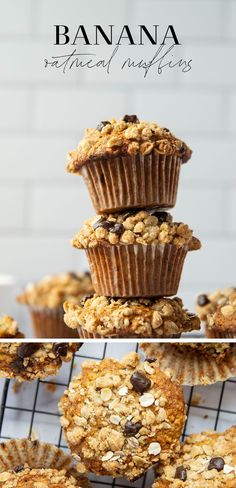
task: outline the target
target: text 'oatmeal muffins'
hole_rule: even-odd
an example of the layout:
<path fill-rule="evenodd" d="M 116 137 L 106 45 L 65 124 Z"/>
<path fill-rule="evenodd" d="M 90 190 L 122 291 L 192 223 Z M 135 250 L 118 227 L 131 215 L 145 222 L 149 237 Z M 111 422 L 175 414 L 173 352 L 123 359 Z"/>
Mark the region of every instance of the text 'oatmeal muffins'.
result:
<path fill-rule="evenodd" d="M 82 175 L 87 186 L 94 206 L 97 213 L 106 212 L 114 212 L 121 209 L 154 206 L 165 208 L 170 208 L 175 206 L 181 164 L 189 160 L 192 152 L 184 142 L 178 139 L 166 128 L 162 128 L 155 123 L 141 122 L 136 115 L 127 115 L 121 120 L 102 121 L 95 129 L 86 129 L 85 138 L 81 141 L 76 149 L 68 153 L 67 162 L 67 170 L 72 173 L 78 173 Z"/>
<path fill-rule="evenodd" d="M 24 292 L 16 299 L 22 304 L 28 305 L 32 320 L 33 326 L 37 338 L 78 338 L 78 334 L 74 331 L 70 329 L 65 325 L 63 317 L 63 302 L 68 299 L 78 301 L 84 296 L 93 292 L 93 288 L 90 273 L 87 272 L 83 273 L 68 272 L 55 275 L 50 275 L 46 276 L 35 284 L 29 284 Z"/>
<path fill-rule="evenodd" d="M 137 298 L 132 299 L 120 298 L 112 298 L 95 295 L 91 297 L 86 297 L 82 300 L 80 305 L 67 301 L 64 305 L 65 314 L 64 319 L 66 324 L 70 327 L 77 328 L 80 337 L 85 338 L 161 338 L 180 337 L 181 333 L 195 330 L 200 328 L 200 319 L 195 315 L 190 313 L 183 308 L 183 304 L 181 299 L 177 297 L 172 299 L 164 298 Z"/>
<path fill-rule="evenodd" d="M 86 478 L 78 475 L 75 470 L 73 464 L 73 460 L 71 456 L 67 455 L 60 449 L 51 444 L 37 441 L 33 441 L 29 439 L 12 439 L 0 444 L 0 486 L 6 488 L 53 488 L 66 487 L 70 488 L 75 487 L 86 487 L 90 486 Z"/>
<path fill-rule="evenodd" d="M 236 425 L 221 433 L 210 431 L 199 434 L 190 435 L 182 445 L 181 449 L 176 458 L 172 463 L 157 470 L 158 476 L 152 488 L 235 488 L 236 484 Z"/>
<path fill-rule="evenodd" d="M 204 305 L 202 311 L 200 311 L 200 315 L 202 316 L 205 321 L 206 331 L 206 336 L 210 338 L 236 338 L 236 288 L 228 289 L 216 292 L 214 295 L 216 300 L 209 299 L 209 303 Z M 199 304 L 196 308 L 200 309 Z M 199 302 L 199 296 L 198 299 Z"/>
<path fill-rule="evenodd" d="M 82 228 L 72 241 L 73 246 L 80 249 L 85 249 L 89 260 L 93 284 L 96 293 L 100 295 L 122 297 L 168 296 L 177 294 L 184 261 L 188 251 L 197 250 L 201 247 L 200 241 L 192 235 L 192 231 L 187 224 L 172 222 L 172 216 L 166 212 L 160 212 L 156 209 L 135 210 L 113 214 L 106 214 L 98 215 L 84 223 Z"/>
<path fill-rule="evenodd" d="M 152 362 L 157 361 L 158 367 L 175 381 L 183 385 L 187 385 L 191 386 L 212 384 L 218 381 L 225 381 L 231 377 L 236 376 L 236 344 L 232 343 L 174 343 L 170 344 L 166 343 L 145 343 L 141 345 L 147 360 Z"/>
<path fill-rule="evenodd" d="M 82 364 L 82 373 L 78 376 L 73 378 L 68 388 L 61 399 L 59 406 L 62 416 L 61 421 L 67 441 L 73 455 L 79 459 L 77 470 L 82 472 L 87 470 L 99 475 L 110 475 L 116 477 L 123 477 L 132 480 L 141 475 L 160 460 L 167 460 L 171 453 L 179 448 L 179 438 L 185 418 L 185 407 L 182 390 L 155 366 L 141 361 L 136 353 L 131 353 L 120 361 L 113 359 L 105 359 L 100 362 L 89 361 Z"/>
<path fill-rule="evenodd" d="M 0 345 L 0 377 L 5 378 L 14 378 L 20 381 L 31 381 L 38 378 L 44 378 L 48 376 L 55 375 L 61 366 L 63 362 L 67 362 L 71 361 L 74 352 L 81 347 L 81 344 L 71 343 L 26 343 L 2 342 Z"/>
<path fill-rule="evenodd" d="M 24 334 L 20 332 L 18 323 L 11 317 L 7 315 L 3 315 L 5 316 L 0 317 L 0 338 L 8 339 L 17 338 L 24 338 Z"/>

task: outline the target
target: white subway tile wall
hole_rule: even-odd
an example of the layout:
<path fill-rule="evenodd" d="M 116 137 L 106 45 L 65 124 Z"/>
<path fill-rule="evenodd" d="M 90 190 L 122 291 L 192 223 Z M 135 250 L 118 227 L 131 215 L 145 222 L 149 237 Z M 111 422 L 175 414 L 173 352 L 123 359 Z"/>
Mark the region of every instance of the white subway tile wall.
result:
<path fill-rule="evenodd" d="M 186 300 L 186 305 L 192 306 L 197 292 L 235 283 L 236 213 L 236 85 L 235 53 L 236 49 L 236 0 L 131 0 L 127 1 L 63 0 L 1 0 L 0 57 L 1 61 L 0 82 L 0 272 L 16 275 L 19 287 L 46 274 L 76 268 L 86 269 L 87 265 L 84 253 L 72 249 L 69 241 L 85 219 L 94 213 L 86 188 L 79 177 L 67 174 L 65 170 L 66 152 L 75 146 L 86 126 L 94 126 L 100 121 L 113 116 L 119 117 L 126 113 L 137 113 L 141 118 L 155 120 L 171 129 L 194 149 L 192 160 L 182 168 L 177 205 L 172 215 L 190 224 L 201 239 L 203 246 L 201 251 L 188 255 L 179 292 Z M 169 70 L 160 75 L 153 71 L 144 79 L 142 71 L 113 69 L 109 76 L 100 69 L 87 70 L 75 69 L 63 74 L 60 70 L 44 69 L 44 59 L 61 51 L 54 45 L 54 27 L 56 23 L 68 24 L 75 35 L 77 25 L 114 24 L 117 29 L 125 24 L 132 26 L 160 24 L 160 36 L 164 35 L 167 24 L 174 24 L 182 46 L 178 49 L 182 57 L 193 59 L 193 70 L 186 74 Z M 155 52 L 155 47 L 120 46 L 119 57 L 134 55 L 137 60 L 143 56 L 149 59 Z M 101 57 L 111 52 L 110 47 L 98 47 Z M 94 46 L 78 46 L 84 52 L 93 52 Z M 64 52 L 71 52 L 75 46 L 65 46 Z M 92 36 L 92 28 L 87 29 Z"/>

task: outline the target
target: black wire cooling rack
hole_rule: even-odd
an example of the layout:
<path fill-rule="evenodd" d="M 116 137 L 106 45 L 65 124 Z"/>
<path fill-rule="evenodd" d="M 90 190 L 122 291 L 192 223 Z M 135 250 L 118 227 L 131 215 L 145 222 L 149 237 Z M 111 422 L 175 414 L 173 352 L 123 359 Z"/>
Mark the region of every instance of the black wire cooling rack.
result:
<path fill-rule="evenodd" d="M 72 375 L 77 374 L 82 362 L 89 359 L 100 360 L 107 356 L 120 357 L 132 350 L 138 351 L 138 344 L 117 344 L 97 343 L 84 345 L 74 356 L 72 362 L 63 365 L 55 379 L 38 380 L 31 383 L 24 383 L 20 385 L 13 380 L 2 380 L 1 391 L 0 428 L 0 440 L 21 437 L 38 437 L 41 441 L 50 442 L 67 451 L 67 447 L 59 421 L 59 413 L 57 407 L 58 402 L 65 389 L 69 384 Z M 184 391 L 187 408 L 187 417 L 181 439 L 192 433 L 212 429 L 222 431 L 236 423 L 236 379 L 231 379 L 223 383 L 202 387 L 185 387 Z M 93 475 L 89 476 L 93 486 L 125 488 L 130 486 L 140 488 L 147 488 L 151 487 L 153 479 L 152 469 L 145 476 L 133 483 L 128 482 L 124 480 L 107 477 L 97 477 Z"/>

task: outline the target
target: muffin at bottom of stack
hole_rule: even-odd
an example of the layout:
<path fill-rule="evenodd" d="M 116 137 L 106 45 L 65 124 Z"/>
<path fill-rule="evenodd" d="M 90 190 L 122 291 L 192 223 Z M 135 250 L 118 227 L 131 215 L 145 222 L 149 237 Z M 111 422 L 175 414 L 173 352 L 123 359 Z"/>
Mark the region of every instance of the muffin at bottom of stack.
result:
<path fill-rule="evenodd" d="M 64 318 L 65 322 L 69 327 L 77 329 L 80 337 L 86 338 L 169 338 L 180 337 L 182 332 L 187 332 L 200 329 L 200 321 L 196 315 L 190 313 L 183 308 L 183 304 L 181 299 L 177 297 L 172 299 L 168 298 L 112 298 L 95 295 L 91 297 L 86 297 L 82 300 L 80 305 L 67 301 L 64 305 L 65 314 Z"/>
<path fill-rule="evenodd" d="M 147 361 L 156 361 L 161 370 L 167 374 L 175 381 L 183 385 L 187 385 L 191 386 L 212 384 L 218 381 L 224 381 L 231 377 L 236 376 L 236 344 L 224 343 L 178 343 L 174 344 L 162 343 L 145 343 L 140 346 L 144 351 Z"/>
<path fill-rule="evenodd" d="M 63 362 L 67 362 L 71 361 L 73 354 L 82 344 L 62 343 L 16 343 L 2 342 L 0 345 L 0 377 L 5 378 L 11 378 L 16 379 L 21 382 L 26 381 L 30 381 L 39 378 L 44 378 L 52 375 L 56 375 Z"/>
<path fill-rule="evenodd" d="M 199 434 L 190 435 L 182 445 L 181 449 L 176 458 L 169 465 L 163 466 L 157 469 L 158 476 L 152 487 L 155 488 L 235 488 L 236 484 L 236 453 L 235 449 L 236 439 L 236 425 L 221 433 L 210 431 Z"/>

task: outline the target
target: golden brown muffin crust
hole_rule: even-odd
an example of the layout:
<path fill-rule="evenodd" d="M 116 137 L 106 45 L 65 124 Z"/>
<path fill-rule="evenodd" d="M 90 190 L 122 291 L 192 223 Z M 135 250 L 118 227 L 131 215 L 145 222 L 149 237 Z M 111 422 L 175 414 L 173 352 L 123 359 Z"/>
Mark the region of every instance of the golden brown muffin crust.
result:
<path fill-rule="evenodd" d="M 65 322 L 69 327 L 74 328 L 81 327 L 90 333 L 97 333 L 102 336 L 119 336 L 120 334 L 129 337 L 151 337 L 155 336 L 160 337 L 169 337 L 187 331 L 195 330 L 200 328 L 200 322 L 199 318 L 185 310 L 181 299 L 177 297 L 172 299 L 164 298 L 155 298 L 151 299 L 147 298 L 132 299 L 120 298 L 111 298 L 103 296 L 95 295 L 92 297 L 85 298 L 79 306 L 71 302 L 65 302 L 64 306 L 65 314 L 64 318 Z"/>
<path fill-rule="evenodd" d="M 218 304 L 218 305 L 213 313 L 207 313 L 207 325 L 209 329 L 215 328 L 221 330 L 221 331 L 236 328 L 236 290 L 234 290 L 226 299 L 223 304 Z"/>
<path fill-rule="evenodd" d="M 9 488 L 60 488 L 64 487 L 67 488 L 80 487 L 75 478 L 71 476 L 66 476 L 66 470 L 61 470 L 59 471 L 55 469 L 32 469 L 25 467 L 16 468 L 16 472 L 6 472 L 0 473 L 0 487 Z"/>
<path fill-rule="evenodd" d="M 0 318 L 0 338 L 10 339 L 13 338 L 24 338 L 24 334 L 22 334 L 19 330 L 19 328 L 18 323 L 11 317 L 6 315 Z"/>
<path fill-rule="evenodd" d="M 71 360 L 75 351 L 80 347 L 80 344 L 64 343 L 14 343 L 2 342 L 0 345 L 0 377 L 13 378 L 17 379 L 19 381 L 30 381 L 39 378 L 44 378 L 51 375 L 55 375 L 64 361 L 67 362 Z"/>
<path fill-rule="evenodd" d="M 130 211 L 111 214 L 103 214 L 97 215 L 93 218 L 86 221 L 80 231 L 72 241 L 72 245 L 80 249 L 84 249 L 97 246 L 100 244 L 108 245 L 127 244 L 173 244 L 178 247 L 187 246 L 189 250 L 198 250 L 201 246 L 200 241 L 194 237 L 192 231 L 187 224 L 181 223 L 174 223 L 170 214 L 166 212 L 161 212 L 155 208 L 150 209 L 140 210 L 135 209 Z"/>
<path fill-rule="evenodd" d="M 109 121 L 103 121 L 94 129 L 86 129 L 84 138 L 79 144 L 76 149 L 69 152 L 67 156 L 67 172 L 78 173 L 82 165 L 87 163 L 92 160 L 102 158 L 110 158 L 120 156 L 134 155 L 138 154 L 145 155 L 155 152 L 161 155 L 174 155 L 180 158 L 183 163 L 190 159 L 192 152 L 190 148 L 182 141 L 178 139 L 166 128 L 162 128 L 155 123 L 150 123 L 138 120 L 137 116 L 126 116 L 121 120 L 112 119 Z"/>
<path fill-rule="evenodd" d="M 68 298 L 76 300 L 86 294 L 92 293 L 93 290 L 90 273 L 89 272 L 81 273 L 68 272 L 55 275 L 46 276 L 41 280 L 34 284 L 29 284 L 23 294 L 17 298 L 20 303 L 29 305 L 46 307 L 51 308 L 55 308 L 62 305 L 64 301 L 68 299 Z"/>
<path fill-rule="evenodd" d="M 211 293 L 200 294 L 197 298 L 196 306 L 196 310 L 201 320 L 206 321 L 208 314 L 213 314 L 219 306 L 223 306 L 226 304 L 229 297 L 236 289 L 236 288 L 232 287 L 222 289 L 218 289 Z"/>
<path fill-rule="evenodd" d="M 82 373 L 78 376 L 73 378 L 69 387 L 64 394 L 60 402 L 59 407 L 63 415 L 61 421 L 71 452 L 79 456 L 80 462 L 77 469 L 92 471 L 97 474 L 110 475 L 117 477 L 124 476 L 129 479 L 133 479 L 141 475 L 160 459 L 167 459 L 171 452 L 179 447 L 178 441 L 185 418 L 185 408 L 182 390 L 155 366 L 141 361 L 136 353 L 131 353 L 120 361 L 113 359 L 105 359 L 98 363 L 91 361 L 82 364 Z"/>
<path fill-rule="evenodd" d="M 163 466 L 158 470 L 161 477 L 153 484 L 153 488 L 204 488 L 235 488 L 236 484 L 236 425 L 222 433 L 218 433 L 211 431 L 205 432 L 201 434 L 193 434 L 187 438 L 174 462 L 170 465 Z"/>

